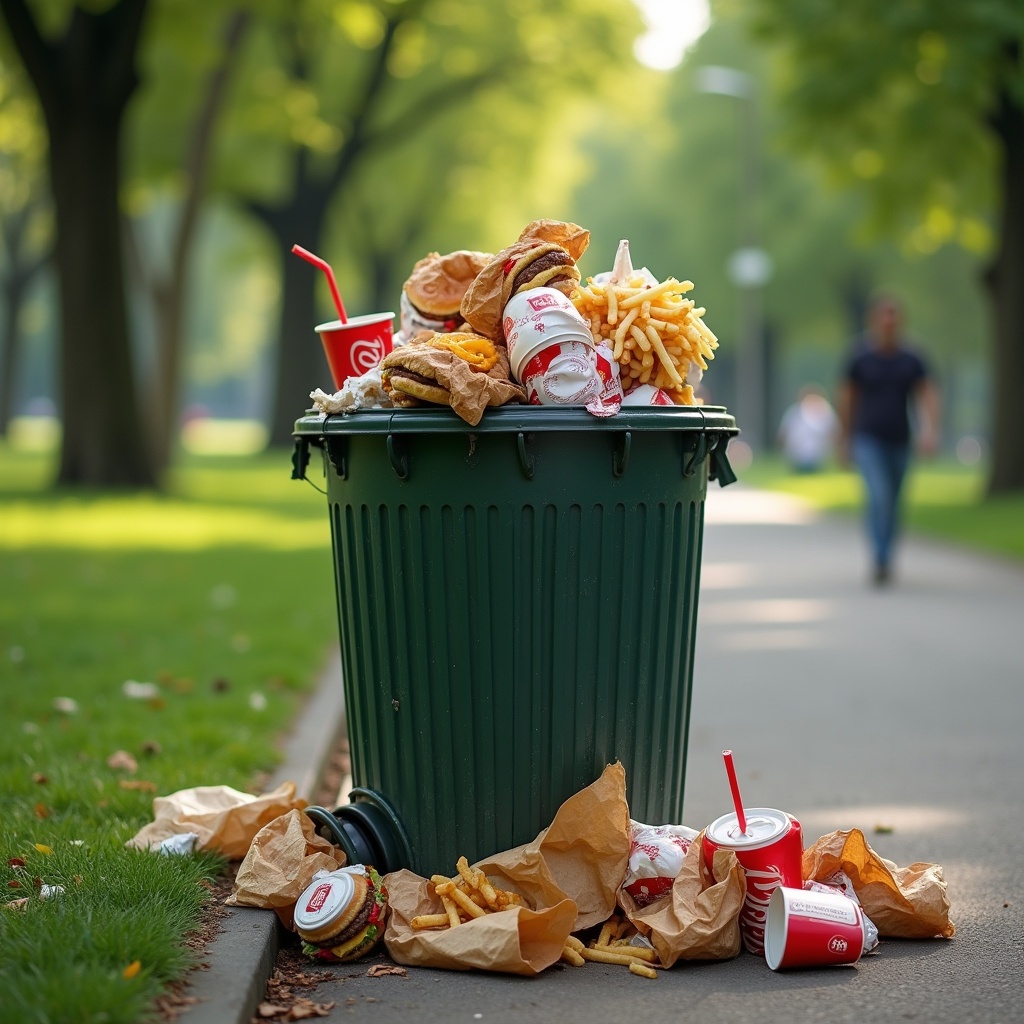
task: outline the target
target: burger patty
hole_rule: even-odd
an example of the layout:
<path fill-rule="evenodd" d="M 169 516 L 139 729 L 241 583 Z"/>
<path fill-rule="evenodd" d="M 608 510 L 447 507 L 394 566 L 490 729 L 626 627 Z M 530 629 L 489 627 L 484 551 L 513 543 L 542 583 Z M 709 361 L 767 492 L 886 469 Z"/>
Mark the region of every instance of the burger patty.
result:
<path fill-rule="evenodd" d="M 352 938 L 365 927 L 368 918 L 374 905 L 374 894 L 371 888 L 360 911 L 352 922 L 339 933 L 321 941 L 317 945 L 328 947 L 338 946 Z"/>
<path fill-rule="evenodd" d="M 568 269 L 573 263 L 571 256 L 563 250 L 554 250 L 542 255 L 525 266 L 516 276 L 513 282 L 510 294 L 514 295 L 525 285 L 543 271 L 553 269 L 560 266 L 564 266 Z"/>
<path fill-rule="evenodd" d="M 421 375 L 402 367 L 396 367 L 392 368 L 388 368 L 382 378 L 382 383 L 387 385 L 392 377 L 398 376 L 406 378 L 427 386 L 435 387 L 439 387 L 438 381 Z"/>

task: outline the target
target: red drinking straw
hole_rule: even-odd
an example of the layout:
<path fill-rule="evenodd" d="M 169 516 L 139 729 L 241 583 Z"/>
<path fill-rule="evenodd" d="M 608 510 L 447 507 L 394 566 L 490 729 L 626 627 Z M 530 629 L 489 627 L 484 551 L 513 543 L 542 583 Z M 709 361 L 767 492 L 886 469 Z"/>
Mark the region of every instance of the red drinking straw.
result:
<path fill-rule="evenodd" d="M 325 273 L 340 320 L 343 324 L 347 323 L 347 315 L 338 289 L 333 271 L 329 264 L 325 261 L 297 244 L 292 246 L 291 251 L 313 265 L 318 267 Z"/>
<path fill-rule="evenodd" d="M 736 813 L 742 834 L 747 835 L 747 826 L 743 806 L 733 761 L 733 755 L 731 750 L 724 750 L 722 755 L 724 760 Z"/>

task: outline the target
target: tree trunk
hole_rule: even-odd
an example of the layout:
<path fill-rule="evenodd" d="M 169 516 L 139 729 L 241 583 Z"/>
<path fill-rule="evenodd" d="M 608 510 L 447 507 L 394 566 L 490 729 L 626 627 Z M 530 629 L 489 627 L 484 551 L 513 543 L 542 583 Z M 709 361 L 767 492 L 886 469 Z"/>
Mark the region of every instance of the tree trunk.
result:
<path fill-rule="evenodd" d="M 992 374 L 992 459 L 988 484 L 988 495 L 1024 490 L 1024 403 L 1020 399 L 1020 386 L 1024 376 L 1024 105 L 1015 101 L 1004 88 L 992 123 L 1002 143 L 1002 218 L 999 248 L 986 277 L 994 315 L 994 348 Z"/>
<path fill-rule="evenodd" d="M 300 159 L 295 191 L 287 205 L 272 209 L 252 207 L 271 231 L 282 259 L 282 291 L 279 334 L 272 386 L 273 399 L 268 444 L 272 446 L 291 445 L 294 421 L 309 407 L 309 392 L 318 386 L 333 391 L 330 373 L 321 343 L 313 328 L 321 321 L 316 314 L 316 289 L 320 271 L 291 254 L 291 246 L 297 243 L 319 255 L 327 209 L 331 194 L 329 189 L 310 180 L 305 172 L 305 161 Z"/>
<path fill-rule="evenodd" d="M 156 319 L 157 376 L 154 389 L 155 408 L 151 417 L 153 459 L 158 472 L 166 470 L 173 458 L 181 401 L 184 336 L 191 257 L 206 181 L 216 127 L 231 74 L 250 20 L 249 11 L 236 9 L 228 15 L 225 25 L 221 58 L 211 71 L 192 127 L 184 169 L 186 191 L 173 239 L 171 267 L 164 279 L 151 274 L 150 295 Z"/>
<path fill-rule="evenodd" d="M 68 485 L 152 487 L 156 480 L 138 410 L 125 296 L 119 201 L 121 133 L 125 108 L 138 83 L 134 60 L 148 0 L 123 0 L 95 15 L 76 5 L 64 36 L 54 44 L 43 39 L 25 0 L 0 0 L 11 35 L 40 98 L 48 130 L 50 183 L 55 207 L 55 258 L 60 287 L 60 399 L 64 432 L 57 483 Z"/>

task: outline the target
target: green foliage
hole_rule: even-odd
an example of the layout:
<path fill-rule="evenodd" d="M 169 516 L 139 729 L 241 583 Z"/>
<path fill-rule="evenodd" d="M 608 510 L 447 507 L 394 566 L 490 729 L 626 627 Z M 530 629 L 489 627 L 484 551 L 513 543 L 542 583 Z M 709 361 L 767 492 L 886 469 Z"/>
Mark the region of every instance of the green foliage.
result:
<path fill-rule="evenodd" d="M 911 228 L 909 243 L 921 252 L 930 252 L 953 240 L 976 252 L 987 252 L 993 239 L 989 222 L 994 202 L 993 170 L 997 154 L 989 124 L 1000 91 L 1006 90 L 1024 105 L 1024 68 L 1020 48 L 1024 35 L 1024 7 L 1016 0 L 929 0 L 912 4 L 870 0 L 838 6 L 825 0 L 759 0 L 754 6 L 761 35 L 782 47 L 786 57 L 778 72 L 794 143 L 822 158 L 839 181 L 860 186 L 871 195 L 880 223 Z"/>
<path fill-rule="evenodd" d="M 165 982 L 180 975 L 193 960 L 182 939 L 196 925 L 208 893 L 200 883 L 220 868 L 214 857 L 166 858 L 126 851 L 122 844 L 152 819 L 152 797 L 190 786 L 224 784 L 256 792 L 277 760 L 276 745 L 336 638 L 328 525 L 322 498 L 306 484 L 290 481 L 288 458 L 194 458 L 174 473 L 171 497 L 88 494 L 42 496 L 50 456 L 14 452 L 0 446 L 0 680 L 5 712 L 0 742 L 0 863 L 4 864 L 5 901 L 29 895 L 25 911 L 0 911 L 0 1003 L 8 1020 L 39 1021 L 140 1021 Z M 133 699 L 122 685 L 129 680 L 156 684 L 156 695 Z M 33 877 L 67 891 L 46 901 L 34 895 Z M 109 767 L 107 759 L 121 749 L 137 760 L 137 770 Z M 131 979 L 121 973 L 137 959 L 142 969 Z M 12 856 L 26 860 L 25 871 L 5 866 Z"/>

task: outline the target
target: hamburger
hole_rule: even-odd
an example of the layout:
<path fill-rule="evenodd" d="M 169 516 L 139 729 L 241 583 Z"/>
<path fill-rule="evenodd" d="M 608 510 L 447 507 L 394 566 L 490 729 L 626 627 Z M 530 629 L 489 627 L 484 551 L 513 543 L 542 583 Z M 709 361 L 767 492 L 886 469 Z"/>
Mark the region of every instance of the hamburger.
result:
<path fill-rule="evenodd" d="M 451 393 L 431 372 L 445 366 L 448 360 L 425 358 L 422 346 L 451 353 L 467 362 L 474 371 L 485 372 L 497 364 L 498 358 L 493 343 L 477 335 L 466 332 L 432 333 L 423 332 L 410 343 L 391 353 L 382 363 L 381 383 L 386 395 L 398 407 L 414 407 L 424 404 L 451 405 Z"/>
<path fill-rule="evenodd" d="M 467 250 L 461 250 L 444 255 L 434 252 L 430 253 L 415 264 L 403 287 L 401 302 L 401 328 L 406 340 L 420 330 L 443 332 L 455 331 L 463 322 L 460 307 L 464 294 L 475 277 L 492 258 L 491 254 Z"/>
<path fill-rule="evenodd" d="M 461 307 L 461 316 L 478 333 L 497 341 L 503 341 L 502 316 L 505 305 L 513 295 L 537 287 L 552 287 L 569 297 L 582 279 L 575 261 L 586 251 L 590 233 L 574 224 L 548 220 L 534 221 L 525 228 L 518 241 L 495 255 L 480 272 L 466 291 Z"/>
<path fill-rule="evenodd" d="M 322 874 L 310 884 L 297 901 L 294 913 L 296 929 L 303 942 L 303 950 L 309 957 L 336 962 L 353 960 L 368 953 L 382 936 L 387 905 L 387 893 L 377 872 L 372 866 L 353 865 L 333 872 Z"/>

